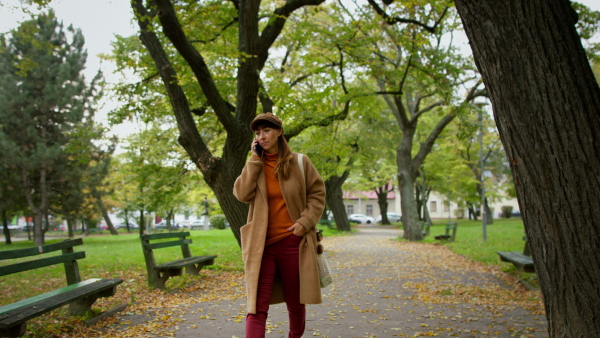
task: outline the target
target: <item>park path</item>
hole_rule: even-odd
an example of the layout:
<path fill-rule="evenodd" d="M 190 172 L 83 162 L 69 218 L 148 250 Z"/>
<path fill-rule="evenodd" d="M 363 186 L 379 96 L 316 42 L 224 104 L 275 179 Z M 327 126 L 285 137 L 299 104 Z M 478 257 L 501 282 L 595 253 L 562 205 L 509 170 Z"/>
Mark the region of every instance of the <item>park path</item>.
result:
<path fill-rule="evenodd" d="M 324 238 L 324 243 L 334 274 L 334 284 L 323 291 L 324 304 L 307 306 L 307 330 L 304 337 L 403 337 L 426 336 L 458 337 L 547 337 L 546 322 L 539 295 L 522 287 L 511 277 L 496 268 L 472 262 L 440 245 L 394 241 L 402 234 L 399 230 L 378 226 L 363 225 L 355 235 Z M 223 297 L 205 297 L 200 294 L 191 296 L 191 301 L 170 309 L 168 315 L 158 309 L 144 314 L 127 314 L 120 317 L 117 324 L 111 327 L 112 334 L 120 332 L 119 336 L 129 336 L 127 332 L 144 332 L 146 336 L 203 337 L 244 337 L 245 299 L 243 295 L 243 281 L 240 273 L 235 279 L 221 285 Z M 267 337 L 287 337 L 287 314 L 283 303 L 270 308 Z"/>

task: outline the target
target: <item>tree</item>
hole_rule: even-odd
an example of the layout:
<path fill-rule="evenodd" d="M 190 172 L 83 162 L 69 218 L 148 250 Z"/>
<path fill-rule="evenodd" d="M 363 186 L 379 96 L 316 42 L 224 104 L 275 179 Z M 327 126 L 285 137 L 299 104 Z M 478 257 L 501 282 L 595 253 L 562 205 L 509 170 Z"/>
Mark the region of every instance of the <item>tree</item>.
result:
<path fill-rule="evenodd" d="M 273 100 L 269 94 L 268 79 L 264 74 L 270 51 L 290 18 L 300 9 L 321 4 L 324 0 L 296 0 L 283 3 L 248 0 L 225 2 L 173 2 L 166 0 L 151 1 L 147 5 L 141 0 L 131 2 L 140 28 L 140 39 L 154 63 L 153 70 L 146 79 L 153 80 L 157 74 L 163 84 L 180 132 L 179 142 L 186 151 L 190 159 L 202 172 L 204 180 L 213 191 L 228 220 L 239 244 L 240 236 L 239 229 L 246 223 L 248 205 L 239 202 L 232 194 L 234 181 L 239 175 L 245 163 L 253 135 L 248 126 L 259 110 L 264 112 L 273 111 Z M 334 115 L 324 116 L 319 112 L 303 111 L 304 116 L 292 124 L 293 119 L 287 119 L 286 136 L 294 136 L 312 125 L 330 125 L 332 121 L 346 118 L 350 100 L 346 100 L 345 106 Z M 196 119 L 210 121 L 209 133 L 218 130 L 226 134 L 221 144 L 212 144 L 198 125 Z M 301 11 L 295 18 L 302 22 L 304 16 L 312 14 L 310 10 Z M 284 105 L 279 112 L 283 116 L 286 112 Z M 316 73 L 307 73 L 308 78 Z M 235 79 L 230 75 L 237 72 Z"/>
<path fill-rule="evenodd" d="M 383 96 L 389 108 L 392 112 L 402 133 L 396 152 L 398 186 L 401 197 L 401 207 L 404 230 L 403 237 L 410 240 L 422 240 L 422 234 L 415 194 L 415 185 L 420 167 L 432 149 L 439 135 L 456 116 L 464 113 L 464 105 L 483 93 L 478 83 L 469 89 L 466 97 L 460 99 L 457 95 L 463 84 L 476 78 L 476 74 L 471 73 L 468 60 L 462 58 L 453 46 L 442 43 L 443 36 L 452 32 L 457 26 L 456 20 L 445 2 L 413 2 L 388 8 L 389 11 L 395 9 L 399 13 L 387 13 L 371 0 L 370 4 L 381 17 L 376 19 L 379 24 L 371 23 L 372 30 L 363 29 L 363 41 L 353 43 L 359 47 L 354 47 L 350 53 L 362 59 L 378 87 L 374 92 Z M 426 114 L 438 117 L 434 126 L 427 130 L 419 129 L 420 121 Z M 415 137 L 418 131 L 427 136 L 418 149 L 415 144 Z M 387 25 L 381 25 L 381 18 Z"/>
<path fill-rule="evenodd" d="M 490 0 L 473 1 L 457 0 L 456 5 L 472 48 L 476 64 L 482 75 L 493 106 L 495 120 L 511 167 L 528 241 L 539 280 L 549 323 L 550 337 L 600 337 L 600 290 L 600 267 L 597 262 L 600 255 L 600 209 L 597 202 L 600 198 L 600 140 L 597 135 L 600 128 L 600 90 L 577 32 L 578 16 L 567 0 L 534 1 L 514 0 L 501 2 Z"/>
<path fill-rule="evenodd" d="M 81 31 L 69 26 L 65 31 L 63 26 L 55 17 L 52 11 L 25 22 L 16 30 L 12 31 L 8 40 L 3 40 L 0 58 L 0 109 L 0 118 L 3 122 L 0 138 L 4 148 L 11 149 L 12 157 L 2 159 L 16 164 L 19 173 L 21 186 L 34 220 L 34 244 L 39 245 L 44 244 L 44 232 L 41 221 L 47 216 L 51 202 L 52 185 L 59 180 L 61 166 L 67 161 L 64 147 L 68 140 L 69 134 L 80 122 L 93 116 L 93 100 L 102 93 L 96 91 L 99 75 L 88 86 L 82 73 L 87 56 Z M 70 42 L 67 35 L 71 35 Z"/>

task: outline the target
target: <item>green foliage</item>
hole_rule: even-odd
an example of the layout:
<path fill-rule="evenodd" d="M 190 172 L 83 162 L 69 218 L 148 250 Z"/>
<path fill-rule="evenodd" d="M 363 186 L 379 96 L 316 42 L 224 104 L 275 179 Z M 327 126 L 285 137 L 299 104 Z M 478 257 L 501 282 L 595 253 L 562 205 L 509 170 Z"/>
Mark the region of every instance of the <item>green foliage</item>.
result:
<path fill-rule="evenodd" d="M 594 11 L 586 6 L 576 2 L 571 2 L 571 4 L 577 13 L 578 19 L 576 26 L 579 35 L 583 41 L 587 55 L 591 62 L 600 62 L 600 42 L 597 41 L 598 33 L 600 29 L 600 11 Z"/>
<path fill-rule="evenodd" d="M 209 218 L 210 220 L 211 226 L 212 224 L 215 229 L 226 229 L 226 225 L 227 221 L 225 215 L 221 214 L 217 215 L 214 215 Z"/>
<path fill-rule="evenodd" d="M 512 216 L 513 206 L 502 206 L 501 208 L 502 214 L 502 218 L 509 218 Z"/>
<path fill-rule="evenodd" d="M 102 94 L 100 73 L 88 83 L 83 75 L 87 56 L 81 31 L 70 26 L 65 28 L 51 11 L 22 24 L 1 40 L 0 55 L 0 116 L 0 149 L 3 161 L 10 164 L 10 170 L 18 174 L 19 187 L 28 202 L 29 212 L 36 216 L 35 237 L 39 244 L 44 239 L 40 219 L 51 209 L 66 213 L 79 212 L 84 208 L 83 202 L 86 186 L 83 181 L 94 153 L 99 149 L 94 143 L 102 137 L 102 131 L 93 122 L 96 101 Z"/>

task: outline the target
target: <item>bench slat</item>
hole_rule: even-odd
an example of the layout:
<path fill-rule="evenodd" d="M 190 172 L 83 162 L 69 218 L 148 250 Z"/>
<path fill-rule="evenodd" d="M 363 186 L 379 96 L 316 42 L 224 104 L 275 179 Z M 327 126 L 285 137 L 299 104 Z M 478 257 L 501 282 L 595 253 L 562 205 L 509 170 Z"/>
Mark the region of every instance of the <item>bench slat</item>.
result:
<path fill-rule="evenodd" d="M 161 239 L 170 238 L 185 237 L 189 237 L 191 233 L 187 232 L 174 232 L 170 233 L 164 233 L 146 234 L 139 236 L 144 240 L 148 240 Z"/>
<path fill-rule="evenodd" d="M 170 262 L 155 266 L 154 268 L 155 270 L 178 269 L 191 265 L 206 261 L 210 261 L 217 257 L 216 255 L 208 255 L 206 256 L 199 256 L 187 258 Z"/>
<path fill-rule="evenodd" d="M 30 248 L 10 250 L 4 251 L 0 251 L 0 260 L 14 259 L 38 255 L 60 250 L 84 244 L 83 243 L 82 238 L 67 240 L 61 242 L 34 247 Z M 40 247 L 41 249 L 42 252 L 40 252 Z"/>
<path fill-rule="evenodd" d="M 37 301 L 30 302 L 29 299 L 2 307 L 2 312 L 0 315 L 0 329 L 6 329 L 15 326 L 28 320 L 72 302 L 98 293 L 102 291 L 110 289 L 122 283 L 123 279 L 92 279 L 78 283 L 34 297 Z M 3 310 L 11 306 L 13 309 Z M 21 306 L 15 307 L 19 302 Z"/>
<path fill-rule="evenodd" d="M 148 244 L 144 244 L 143 243 L 144 249 L 151 250 L 175 246 L 180 246 L 186 244 L 190 244 L 193 242 L 189 239 L 184 240 L 164 242 L 163 242 Z"/>
<path fill-rule="evenodd" d="M 0 267 L 0 276 L 2 276 L 24 271 L 30 270 L 47 266 L 68 262 L 75 261 L 75 260 L 85 258 L 85 251 L 79 251 L 77 252 L 64 254 L 25 262 L 17 263 Z"/>
<path fill-rule="evenodd" d="M 18 308 L 23 307 L 50 297 L 73 290 L 74 289 L 88 284 L 96 282 L 100 280 L 99 278 L 90 279 L 77 283 L 52 291 L 29 298 L 10 304 L 0 307 L 0 315 Z"/>

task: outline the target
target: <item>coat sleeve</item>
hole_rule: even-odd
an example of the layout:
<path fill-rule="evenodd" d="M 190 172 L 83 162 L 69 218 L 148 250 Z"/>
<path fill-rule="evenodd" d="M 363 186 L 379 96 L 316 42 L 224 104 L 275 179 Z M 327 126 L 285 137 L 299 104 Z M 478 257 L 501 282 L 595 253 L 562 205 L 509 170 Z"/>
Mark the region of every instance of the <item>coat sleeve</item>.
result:
<path fill-rule="evenodd" d="M 304 155 L 304 162 L 303 160 L 306 183 L 306 208 L 302 211 L 300 219 L 296 221 L 303 226 L 307 232 L 311 229 L 315 227 L 322 215 L 325 205 L 326 189 L 322 178 L 308 157 Z"/>
<path fill-rule="evenodd" d="M 260 158 L 252 155 L 244 167 L 241 174 L 236 180 L 234 184 L 234 188 L 233 193 L 236 198 L 241 202 L 250 203 L 256 195 L 257 179 L 259 174 L 263 168 L 263 164 Z"/>

